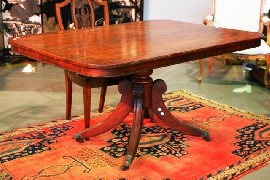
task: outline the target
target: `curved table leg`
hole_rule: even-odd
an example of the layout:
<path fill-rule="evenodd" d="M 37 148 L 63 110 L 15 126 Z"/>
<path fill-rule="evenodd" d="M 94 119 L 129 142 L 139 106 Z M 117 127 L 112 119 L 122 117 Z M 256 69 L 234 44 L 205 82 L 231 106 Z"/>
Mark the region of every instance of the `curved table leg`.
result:
<path fill-rule="evenodd" d="M 167 89 L 166 83 L 162 80 L 158 80 L 154 81 L 152 89 L 152 106 L 153 110 L 157 117 L 161 120 L 166 124 L 171 127 L 171 128 L 189 135 L 196 136 L 202 136 L 206 141 L 210 141 L 210 137 L 209 133 L 203 130 L 198 129 L 188 124 L 182 122 L 175 118 L 169 111 L 164 104 L 162 97 L 162 93 L 163 95 L 166 91 Z"/>
<path fill-rule="evenodd" d="M 141 132 L 143 124 L 144 114 L 144 106 L 143 101 L 144 91 L 144 87 L 140 85 L 135 85 L 134 90 L 134 117 L 133 121 L 131 134 L 130 136 L 129 143 L 126 155 L 125 163 L 121 168 L 121 170 L 128 170 L 136 154 L 138 146 L 140 140 Z"/>
<path fill-rule="evenodd" d="M 73 138 L 78 142 L 82 142 L 90 137 L 96 136 L 104 133 L 110 130 L 120 124 L 128 115 L 132 109 L 133 107 L 133 98 L 132 85 L 129 81 L 125 80 L 124 80 L 119 83 L 118 89 L 119 91 L 122 95 L 121 100 L 117 107 L 116 108 L 108 118 L 94 126 L 86 129 L 74 135 Z"/>
<path fill-rule="evenodd" d="M 119 91 L 122 95 L 121 100 L 117 107 L 107 119 L 93 127 L 84 130 L 78 133 L 73 136 L 78 142 L 82 142 L 90 137 L 96 136 L 106 132 L 110 130 L 120 124 L 128 115 L 132 111 L 134 106 L 134 116 L 130 138 L 126 156 L 125 163 L 121 168 L 123 170 L 128 170 L 134 159 L 139 144 L 143 123 L 144 115 L 148 113 L 150 118 L 151 118 L 155 115 L 161 120 L 172 128 L 176 130 L 180 131 L 189 135 L 198 136 L 202 136 L 205 140 L 210 141 L 210 137 L 209 133 L 203 130 L 198 129 L 188 124 L 182 122 L 175 118 L 168 110 L 164 104 L 162 96 L 167 90 L 167 86 L 163 80 L 157 80 L 153 83 L 150 77 L 151 71 L 147 71 L 137 75 L 137 76 L 132 79 L 132 83 L 126 80 L 121 81 L 118 87 Z"/>

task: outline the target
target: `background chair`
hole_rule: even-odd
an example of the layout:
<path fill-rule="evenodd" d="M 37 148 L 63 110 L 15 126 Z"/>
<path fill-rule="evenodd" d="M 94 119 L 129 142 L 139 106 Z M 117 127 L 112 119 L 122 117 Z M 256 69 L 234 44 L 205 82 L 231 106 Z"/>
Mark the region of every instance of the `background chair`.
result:
<path fill-rule="evenodd" d="M 61 31 L 68 29 L 79 28 L 94 27 L 98 25 L 109 25 L 109 13 L 108 6 L 106 1 L 90 0 L 66 0 L 61 3 L 56 3 L 56 17 Z M 96 78 L 80 75 L 70 71 L 65 70 L 66 96 L 66 119 L 71 119 L 72 93 L 72 82 L 84 88 L 83 89 L 84 115 L 85 121 L 85 128 L 91 127 L 90 126 L 91 97 L 91 88 L 101 87 L 101 90 L 99 106 L 99 112 L 103 111 L 107 86 L 113 85 L 117 85 L 120 80 L 127 77 L 126 76 L 113 78 Z"/>
<path fill-rule="evenodd" d="M 213 7 L 211 15 L 207 16 L 203 23 L 207 25 L 218 27 L 234 29 L 249 31 L 254 32 L 263 32 L 263 27 L 265 23 L 269 28 L 269 17 L 263 17 L 263 10 L 264 0 L 213 0 L 212 5 Z M 256 65 L 258 65 L 259 58 L 263 58 L 266 62 L 266 67 L 263 74 L 263 78 L 262 82 L 266 87 L 270 87 L 269 79 L 268 78 L 270 63 L 270 47 L 268 46 L 270 43 L 270 38 L 267 34 L 267 43 L 263 40 L 261 40 L 261 46 L 241 51 L 232 53 L 241 56 L 245 55 L 249 59 L 256 59 Z M 200 74 L 198 80 L 199 84 L 202 80 L 203 76 L 203 60 L 199 60 L 200 68 Z M 208 74 L 210 73 L 212 66 L 213 62 L 213 58 L 209 58 Z"/>

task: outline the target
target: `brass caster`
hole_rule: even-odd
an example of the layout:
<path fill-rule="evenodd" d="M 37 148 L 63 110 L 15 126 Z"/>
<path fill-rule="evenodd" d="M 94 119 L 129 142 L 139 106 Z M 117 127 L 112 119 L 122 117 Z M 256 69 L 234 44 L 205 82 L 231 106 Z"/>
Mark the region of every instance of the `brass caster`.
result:
<path fill-rule="evenodd" d="M 209 142 L 210 140 L 211 142 L 210 134 L 208 132 L 204 131 L 202 134 L 203 137 L 205 141 Z"/>
<path fill-rule="evenodd" d="M 212 141 L 211 140 L 210 136 L 208 137 L 204 137 L 204 140 L 208 142 Z"/>
<path fill-rule="evenodd" d="M 127 171 L 129 168 L 129 166 L 123 165 L 122 165 L 120 169 L 123 171 Z"/>
<path fill-rule="evenodd" d="M 84 142 L 84 138 L 79 134 L 78 133 L 74 135 L 73 134 L 73 139 L 77 140 L 76 141 L 76 142 L 83 143 Z M 89 139 L 89 138 L 88 137 L 88 139 Z"/>
<path fill-rule="evenodd" d="M 121 166 L 120 170 L 121 169 L 123 171 L 127 171 L 129 168 L 131 164 L 133 159 L 131 155 L 126 155 L 126 157 L 125 164 Z"/>

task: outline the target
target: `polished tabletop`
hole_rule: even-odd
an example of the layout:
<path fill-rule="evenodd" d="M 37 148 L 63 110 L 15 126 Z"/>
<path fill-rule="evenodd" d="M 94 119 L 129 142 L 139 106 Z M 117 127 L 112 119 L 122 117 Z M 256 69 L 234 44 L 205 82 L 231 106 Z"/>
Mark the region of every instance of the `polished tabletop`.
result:
<path fill-rule="evenodd" d="M 249 48 L 259 46 L 263 34 L 207 26 L 182 22 L 167 20 L 155 20 L 151 21 L 145 21 L 114 25 L 103 27 L 80 29 L 34 35 L 29 35 L 9 40 L 13 51 L 40 61 L 55 65 L 55 66 L 75 72 L 84 75 L 95 77 L 103 77 L 118 76 L 144 70 L 157 68 L 221 54 Z"/>

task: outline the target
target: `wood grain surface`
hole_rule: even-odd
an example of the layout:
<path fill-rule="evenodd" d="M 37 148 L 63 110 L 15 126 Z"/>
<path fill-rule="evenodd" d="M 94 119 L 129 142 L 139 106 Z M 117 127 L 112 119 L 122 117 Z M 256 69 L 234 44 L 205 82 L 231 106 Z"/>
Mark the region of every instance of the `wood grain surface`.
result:
<path fill-rule="evenodd" d="M 106 77 L 119 76 L 143 70 L 152 69 L 204 58 L 212 56 L 259 46 L 262 34 L 258 33 L 227 29 L 212 27 L 201 25 L 168 20 L 154 20 L 152 21 L 144 21 L 93 28 L 88 28 L 41 34 L 24 36 L 16 39 L 10 39 L 9 43 L 11 44 L 12 51 L 46 63 L 84 75 L 95 77 Z"/>

